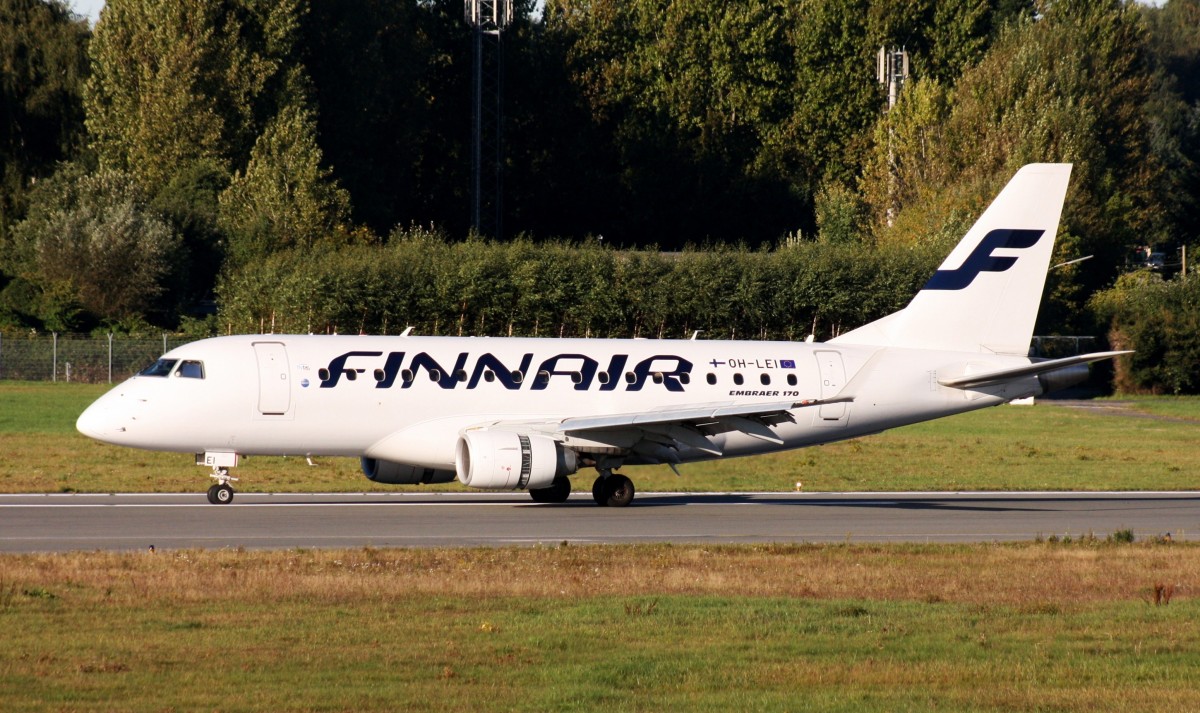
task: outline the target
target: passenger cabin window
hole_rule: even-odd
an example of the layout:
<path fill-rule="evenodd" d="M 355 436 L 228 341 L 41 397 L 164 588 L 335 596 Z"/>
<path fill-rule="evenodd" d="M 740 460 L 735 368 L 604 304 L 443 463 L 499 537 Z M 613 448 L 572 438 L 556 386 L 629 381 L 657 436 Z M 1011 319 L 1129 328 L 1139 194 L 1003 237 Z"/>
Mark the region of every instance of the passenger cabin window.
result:
<path fill-rule="evenodd" d="M 761 384 L 764 385 L 770 385 L 771 382 L 770 375 L 766 373 L 762 373 L 760 378 Z"/>
<path fill-rule="evenodd" d="M 182 378 L 204 379 L 204 369 L 202 361 L 186 360 L 181 362 L 179 367 L 175 375 Z"/>
<path fill-rule="evenodd" d="M 797 379 L 796 375 L 792 374 L 787 374 L 787 382 L 789 386 L 797 386 Z"/>
<path fill-rule="evenodd" d="M 169 375 L 177 362 L 175 359 L 158 359 L 155 363 L 139 372 L 139 376 L 144 376 L 165 377 Z"/>
<path fill-rule="evenodd" d="M 735 385 L 742 385 L 744 382 L 743 374 L 739 373 L 735 373 L 733 378 Z"/>
<path fill-rule="evenodd" d="M 708 373 L 706 377 L 707 384 L 714 385 L 717 383 L 717 379 L 716 375 L 712 373 Z"/>

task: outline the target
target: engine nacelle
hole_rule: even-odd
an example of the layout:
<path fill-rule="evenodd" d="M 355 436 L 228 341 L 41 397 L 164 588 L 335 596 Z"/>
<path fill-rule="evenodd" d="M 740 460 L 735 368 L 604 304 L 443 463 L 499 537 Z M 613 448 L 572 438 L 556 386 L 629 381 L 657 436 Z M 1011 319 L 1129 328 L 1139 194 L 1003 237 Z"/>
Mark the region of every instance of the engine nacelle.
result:
<path fill-rule="evenodd" d="M 1074 365 L 1039 374 L 1038 379 L 1042 389 L 1042 393 L 1048 393 L 1070 387 L 1082 383 L 1088 379 L 1090 375 L 1089 365 L 1085 364 Z"/>
<path fill-rule="evenodd" d="M 378 483 L 396 485 L 427 484 L 451 482 L 455 477 L 455 472 L 450 470 L 440 470 L 372 458 L 362 457 L 361 462 L 362 470 L 368 479 Z"/>
<path fill-rule="evenodd" d="M 498 431 L 469 431 L 459 439 L 456 449 L 456 467 L 458 480 L 468 487 L 493 490 L 539 489 L 549 487 L 556 477 L 568 475 L 578 470 L 576 453 L 549 437 Z"/>

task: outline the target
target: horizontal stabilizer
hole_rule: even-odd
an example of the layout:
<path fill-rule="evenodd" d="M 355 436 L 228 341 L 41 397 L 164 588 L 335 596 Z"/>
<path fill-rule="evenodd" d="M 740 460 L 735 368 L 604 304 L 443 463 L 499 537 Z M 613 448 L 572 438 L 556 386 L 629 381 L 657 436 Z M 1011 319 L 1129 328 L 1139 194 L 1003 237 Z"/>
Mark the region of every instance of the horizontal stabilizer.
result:
<path fill-rule="evenodd" d="M 1108 351 L 1038 362 L 1013 368 L 949 378 L 939 378 L 938 383 L 947 387 L 963 389 L 971 389 L 996 385 L 1069 367 L 1113 358 L 1120 355 L 1132 353 L 1131 351 Z"/>

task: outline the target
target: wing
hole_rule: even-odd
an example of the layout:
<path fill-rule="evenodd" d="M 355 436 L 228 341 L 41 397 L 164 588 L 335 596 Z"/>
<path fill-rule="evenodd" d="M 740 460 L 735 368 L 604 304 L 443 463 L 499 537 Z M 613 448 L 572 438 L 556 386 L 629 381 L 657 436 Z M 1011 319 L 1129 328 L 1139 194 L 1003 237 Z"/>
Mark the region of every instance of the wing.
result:
<path fill-rule="evenodd" d="M 598 457 L 610 456 L 624 462 L 639 463 L 680 463 L 679 451 L 686 447 L 714 457 L 722 456 L 722 451 L 711 438 L 722 433 L 737 432 L 775 444 L 784 443 L 771 428 L 777 424 L 795 422 L 794 411 L 826 404 L 852 402 L 854 396 L 838 394 L 835 398 L 748 404 L 708 403 L 643 412 L 582 417 L 571 417 L 556 421 L 505 421 L 487 424 L 489 428 L 548 435 L 576 451 Z"/>

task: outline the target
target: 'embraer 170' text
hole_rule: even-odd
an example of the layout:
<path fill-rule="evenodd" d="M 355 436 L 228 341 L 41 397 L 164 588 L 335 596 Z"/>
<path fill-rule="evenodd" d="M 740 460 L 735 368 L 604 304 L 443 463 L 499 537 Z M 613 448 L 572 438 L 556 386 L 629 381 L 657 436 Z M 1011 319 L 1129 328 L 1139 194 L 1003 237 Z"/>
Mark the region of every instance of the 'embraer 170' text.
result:
<path fill-rule="evenodd" d="M 528 383 L 528 390 L 546 390 L 553 379 L 570 383 L 576 391 L 584 391 L 598 385 L 598 391 L 639 391 L 649 382 L 679 393 L 690 380 L 691 362 L 676 355 L 654 355 L 641 360 L 629 368 L 630 356 L 621 354 L 611 355 L 603 371 L 598 360 L 583 354 L 557 354 L 541 360 L 536 369 L 530 370 L 535 356 L 531 353 L 522 354 L 519 362 L 506 364 L 493 354 L 486 353 L 473 357 L 467 352 L 458 353 L 453 364 L 443 364 L 426 352 L 417 352 L 406 360 L 406 352 L 391 352 L 386 355 L 379 351 L 350 351 L 334 358 L 319 372 L 321 388 L 333 388 L 343 381 L 356 381 L 360 375 L 370 373 L 376 388 L 410 388 L 422 377 L 445 389 L 463 388 L 474 389 L 482 382 L 517 391 Z"/>

